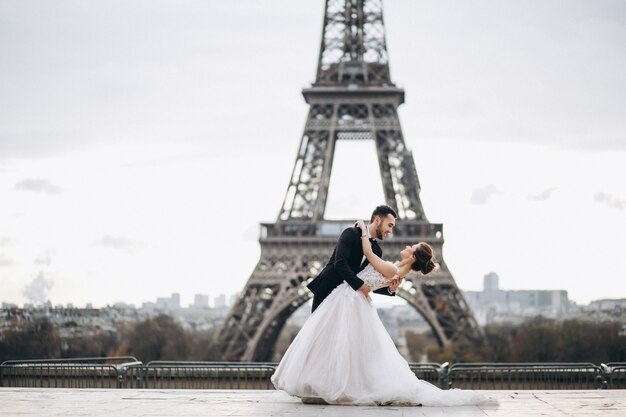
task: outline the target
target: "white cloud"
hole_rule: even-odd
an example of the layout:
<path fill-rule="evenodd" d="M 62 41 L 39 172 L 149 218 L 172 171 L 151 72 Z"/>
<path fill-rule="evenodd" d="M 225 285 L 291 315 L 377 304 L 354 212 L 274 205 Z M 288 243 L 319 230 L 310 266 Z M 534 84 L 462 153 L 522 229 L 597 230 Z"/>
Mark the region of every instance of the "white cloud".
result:
<path fill-rule="evenodd" d="M 626 206 L 626 200 L 622 200 L 617 198 L 611 194 L 602 192 L 597 192 L 599 193 L 594 194 L 594 200 L 607 206 L 614 209 L 623 210 Z"/>
<path fill-rule="evenodd" d="M 95 240 L 91 245 L 97 247 L 102 247 L 112 249 L 131 250 L 136 249 L 144 245 L 142 243 L 123 236 L 114 236 L 106 235 Z"/>
<path fill-rule="evenodd" d="M 554 191 L 558 188 L 556 187 L 551 187 L 547 189 L 538 194 L 533 195 L 529 195 L 528 198 L 529 200 L 540 201 L 545 201 L 549 199 Z"/>
<path fill-rule="evenodd" d="M 499 195 L 504 193 L 498 189 L 498 188 L 491 184 L 481 188 L 475 189 L 472 193 L 470 200 L 471 204 L 482 205 L 487 204 L 494 195 Z"/>
<path fill-rule="evenodd" d="M 62 194 L 62 188 L 53 184 L 47 180 L 43 179 L 36 179 L 28 178 L 30 179 L 25 179 L 19 182 L 15 185 L 14 189 L 20 191 L 29 191 L 46 194 L 53 195 Z"/>

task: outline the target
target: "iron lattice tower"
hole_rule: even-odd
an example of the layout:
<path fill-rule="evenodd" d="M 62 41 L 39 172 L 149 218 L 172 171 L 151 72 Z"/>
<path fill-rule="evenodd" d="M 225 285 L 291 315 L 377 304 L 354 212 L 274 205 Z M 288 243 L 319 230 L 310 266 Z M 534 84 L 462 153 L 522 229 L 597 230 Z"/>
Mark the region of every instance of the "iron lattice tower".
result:
<path fill-rule="evenodd" d="M 223 355 L 223 360 L 240 361 L 271 361 L 273 349 L 280 332 L 289 316 L 312 296 L 305 285 L 320 272 L 332 252 L 338 236 L 343 229 L 353 224 L 354 220 L 327 221 L 324 216 L 336 140 L 371 140 L 375 142 L 386 203 L 397 210 L 399 217 L 393 237 L 383 243 L 386 257 L 393 260 L 404 246 L 425 240 L 434 248 L 441 265 L 440 270 L 427 276 L 410 275 L 396 294 L 413 306 L 427 321 L 440 345 L 463 338 L 480 344 L 483 334 L 443 259 L 442 252 L 443 239 L 442 224 L 433 224 L 427 220 L 420 199 L 420 186 L 412 155 L 405 145 L 396 108 L 404 102 L 404 90 L 395 86 L 390 77 L 381 0 L 327 0 L 316 80 L 312 87 L 303 89 L 303 96 L 310 106 L 308 116 L 285 198 L 275 223 L 261 225 L 261 257 L 239 298 L 216 335 L 214 348 Z"/>

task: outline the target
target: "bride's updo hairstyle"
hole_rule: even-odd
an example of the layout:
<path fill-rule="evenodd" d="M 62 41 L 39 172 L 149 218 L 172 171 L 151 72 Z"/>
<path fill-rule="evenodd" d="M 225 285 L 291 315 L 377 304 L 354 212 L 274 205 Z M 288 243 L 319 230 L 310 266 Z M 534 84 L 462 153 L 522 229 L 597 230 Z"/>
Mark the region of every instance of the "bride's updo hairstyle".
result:
<path fill-rule="evenodd" d="M 425 275 L 439 268 L 439 264 L 438 264 L 433 251 L 432 247 L 428 244 L 424 242 L 419 242 L 413 256 L 415 259 L 411 265 L 411 269 L 415 271 L 419 271 Z"/>

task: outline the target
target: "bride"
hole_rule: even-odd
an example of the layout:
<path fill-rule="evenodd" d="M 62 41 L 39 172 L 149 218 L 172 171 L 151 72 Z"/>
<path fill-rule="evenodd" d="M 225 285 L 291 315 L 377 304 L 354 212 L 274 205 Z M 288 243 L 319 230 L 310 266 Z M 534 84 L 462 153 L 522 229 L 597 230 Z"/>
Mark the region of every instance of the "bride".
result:
<path fill-rule="evenodd" d="M 384 405 L 391 404 L 437 406 L 453 406 L 479 404 L 490 400 L 471 391 L 454 390 L 443 390 L 416 377 L 398 351 L 380 319 L 370 297 L 359 291 L 354 291 L 344 280 L 320 305 L 307 320 L 286 352 L 271 379 L 275 387 L 301 399 L 305 402 L 358 405 Z M 370 264 L 356 275 L 374 290 L 388 285 L 391 279 L 404 276 L 412 270 L 426 274 L 438 268 L 432 249 L 426 242 L 407 247 L 400 252 L 400 261 L 393 263 L 384 261 L 373 252 L 367 235 L 362 235 L 363 252 Z M 362 231 L 366 230 L 364 222 L 359 220 L 358 226 Z"/>

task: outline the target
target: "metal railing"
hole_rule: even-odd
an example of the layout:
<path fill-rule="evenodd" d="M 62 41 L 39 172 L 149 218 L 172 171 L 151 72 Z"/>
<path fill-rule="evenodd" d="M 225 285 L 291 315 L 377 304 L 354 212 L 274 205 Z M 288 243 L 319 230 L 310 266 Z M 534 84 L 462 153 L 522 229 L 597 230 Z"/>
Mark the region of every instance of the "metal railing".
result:
<path fill-rule="evenodd" d="M 447 384 L 449 388 L 504 390 L 518 389 L 522 390 L 529 389 L 551 389 L 558 390 L 567 389 L 571 390 L 582 389 L 604 389 L 604 375 L 600 367 L 590 363 L 462 363 L 452 365 L 447 373 Z"/>
<path fill-rule="evenodd" d="M 0 366 L 0 387 L 62 388 L 121 388 L 121 380 L 120 375 L 124 373 L 126 368 L 131 365 L 141 364 L 135 357 L 110 357 L 63 359 L 48 359 L 13 361 L 5 361 Z"/>
<path fill-rule="evenodd" d="M 149 363 L 144 367 L 143 388 L 172 389 L 275 389 L 270 379 L 276 369 L 277 363 L 244 363 L 222 362 L 178 362 L 154 361 Z"/>
<path fill-rule="evenodd" d="M 147 389 L 274 389 L 270 379 L 277 367 L 277 363 L 156 361 L 144 364 L 132 356 L 116 357 L 8 361 L 0 364 L 0 387 L 67 388 L 124 388 Z M 452 365 L 432 363 L 410 363 L 409 367 L 417 377 L 445 389 L 454 388 L 499 390 L 510 389 L 626 389 L 626 363 L 609 363 L 599 366 L 589 363 L 461 363 Z"/>

